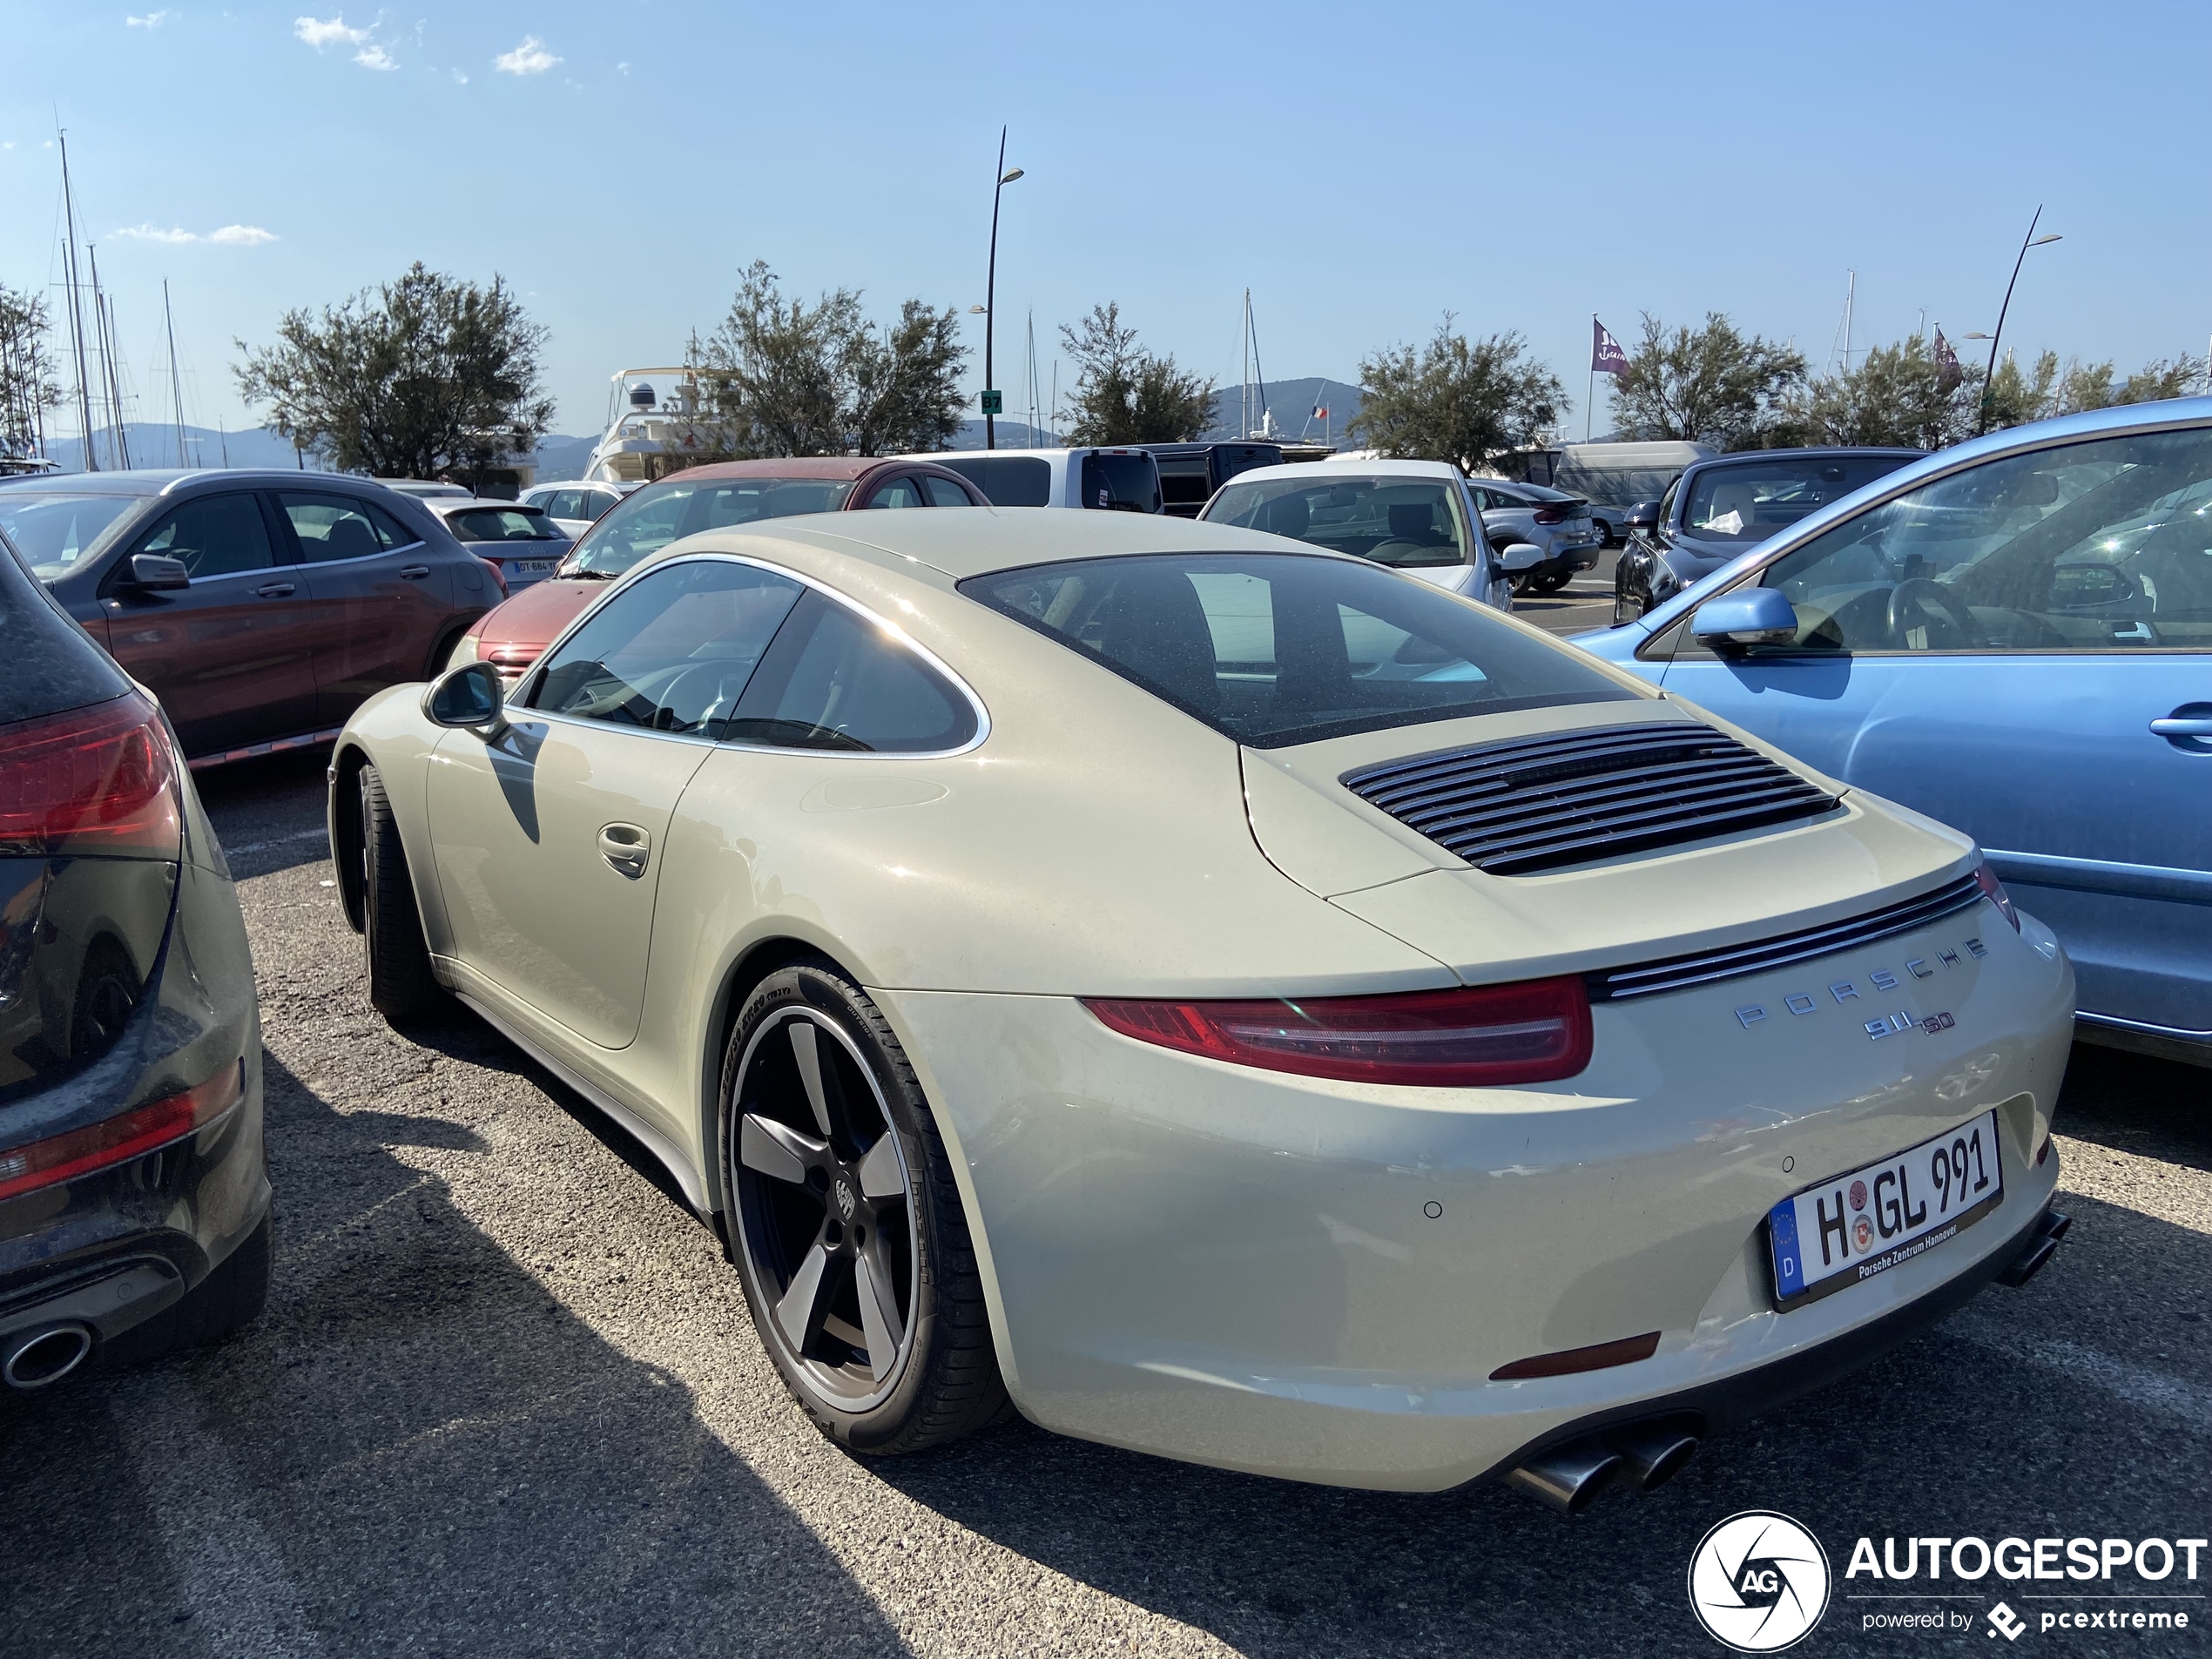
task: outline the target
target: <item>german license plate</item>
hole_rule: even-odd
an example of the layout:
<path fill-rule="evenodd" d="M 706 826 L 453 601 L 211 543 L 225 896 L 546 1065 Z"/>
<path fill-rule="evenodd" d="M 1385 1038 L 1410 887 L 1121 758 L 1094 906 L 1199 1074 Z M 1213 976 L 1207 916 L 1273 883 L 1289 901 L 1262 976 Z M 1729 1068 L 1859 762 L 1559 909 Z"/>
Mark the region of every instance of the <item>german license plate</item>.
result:
<path fill-rule="evenodd" d="M 1774 1205 L 1767 1218 L 1778 1308 L 1785 1311 L 1869 1279 L 1939 1245 L 1998 1205 L 2003 1197 L 1996 1117 L 1993 1110 L 1892 1157 L 1835 1177 Z"/>
<path fill-rule="evenodd" d="M 522 559 L 512 562 L 513 567 L 518 573 L 525 575 L 546 575 L 551 573 L 556 562 L 549 559 Z"/>

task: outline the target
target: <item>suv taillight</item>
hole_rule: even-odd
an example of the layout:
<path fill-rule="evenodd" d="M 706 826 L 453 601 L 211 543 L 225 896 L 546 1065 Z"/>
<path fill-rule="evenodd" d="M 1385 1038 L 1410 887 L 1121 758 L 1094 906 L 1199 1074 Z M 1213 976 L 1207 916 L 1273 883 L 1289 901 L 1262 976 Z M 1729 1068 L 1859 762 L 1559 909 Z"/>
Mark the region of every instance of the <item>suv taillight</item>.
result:
<path fill-rule="evenodd" d="M 1566 522 L 1569 515 L 1569 508 L 1566 503 L 1547 505 L 1537 508 L 1533 516 L 1534 522 L 1540 524 L 1551 525 Z"/>
<path fill-rule="evenodd" d="M 182 846 L 175 756 L 159 710 L 135 691 L 105 703 L 0 727 L 0 853 L 31 856 L 93 855 L 178 858 Z"/>
<path fill-rule="evenodd" d="M 1587 990 L 1578 976 L 1487 987 L 1325 999 L 1150 1001 L 1085 999 L 1085 1006 L 1109 1028 L 1143 1042 L 1233 1063 L 1312 1076 L 1383 1084 L 1466 1088 L 1546 1082 L 1572 1076 L 1587 1067 L 1594 1038 Z"/>
<path fill-rule="evenodd" d="M 244 1062 L 240 1059 L 195 1088 L 172 1094 L 84 1128 L 0 1152 L 0 1200 L 57 1184 L 134 1159 L 191 1135 L 225 1115 L 243 1096 Z"/>

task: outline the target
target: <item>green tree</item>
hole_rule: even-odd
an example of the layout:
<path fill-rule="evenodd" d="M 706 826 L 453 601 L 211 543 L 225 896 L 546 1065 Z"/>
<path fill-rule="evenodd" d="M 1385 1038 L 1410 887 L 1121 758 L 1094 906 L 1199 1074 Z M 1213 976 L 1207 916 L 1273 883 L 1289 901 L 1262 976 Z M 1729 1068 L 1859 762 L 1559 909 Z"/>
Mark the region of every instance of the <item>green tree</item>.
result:
<path fill-rule="evenodd" d="M 312 449 L 340 469 L 387 476 L 465 475 L 472 482 L 529 448 L 549 428 L 555 405 L 543 390 L 540 353 L 547 331 L 529 320 L 511 290 L 496 275 L 488 287 L 429 271 L 418 260 L 398 280 L 365 290 L 316 317 L 303 309 L 288 312 L 279 323 L 277 344 L 257 350 L 235 341 L 244 357 L 234 371 L 243 400 L 268 408 L 267 426 L 300 448 Z"/>
<path fill-rule="evenodd" d="M 1805 437 L 1818 443 L 1940 448 L 1972 434 L 1979 398 L 1979 374 L 1948 369 L 1937 361 L 1927 341 L 1917 332 L 1898 344 L 1871 349 L 1859 364 L 1846 373 L 1824 377 L 1807 387 L 1798 405 Z"/>
<path fill-rule="evenodd" d="M 0 286 L 0 456 L 22 457 L 37 454 L 43 445 L 44 411 L 61 403 L 61 393 L 49 351 L 50 321 L 44 296 Z"/>
<path fill-rule="evenodd" d="M 1060 327 L 1063 347 L 1075 361 L 1079 374 L 1066 415 L 1071 424 L 1067 441 L 1075 445 L 1184 442 L 1197 438 L 1211 421 L 1211 381 L 1180 368 L 1171 355 L 1156 355 L 1138 346 L 1136 329 L 1120 324 L 1117 301 L 1095 307 L 1077 327 Z"/>
<path fill-rule="evenodd" d="M 896 324 L 880 327 L 865 319 L 860 291 L 841 288 L 821 294 L 813 304 L 784 297 L 765 260 L 756 260 L 743 273 L 728 315 L 704 343 L 694 338 L 691 353 L 706 410 L 724 429 L 724 454 L 745 456 L 867 455 L 941 448 L 958 428 L 963 401 L 958 381 L 967 353 L 957 342 L 957 312 L 907 300 Z"/>
<path fill-rule="evenodd" d="M 1703 327 L 1668 329 L 1648 312 L 1642 317 L 1642 339 L 1625 372 L 1615 377 L 1611 398 L 1615 428 L 1622 439 L 1705 442 L 1726 449 L 1750 448 L 1798 438 L 1802 433 L 1802 393 L 1807 376 L 1807 361 L 1796 350 L 1741 334 L 1723 314 L 1708 313 Z"/>
<path fill-rule="evenodd" d="M 1565 388 L 1550 368 L 1529 356 L 1524 337 L 1514 331 L 1473 341 L 1453 329 L 1448 312 L 1426 345 L 1388 348 L 1360 362 L 1362 405 L 1346 435 L 1390 458 L 1447 460 L 1467 471 L 1487 468 L 1502 455 L 1536 445 L 1567 408 Z"/>

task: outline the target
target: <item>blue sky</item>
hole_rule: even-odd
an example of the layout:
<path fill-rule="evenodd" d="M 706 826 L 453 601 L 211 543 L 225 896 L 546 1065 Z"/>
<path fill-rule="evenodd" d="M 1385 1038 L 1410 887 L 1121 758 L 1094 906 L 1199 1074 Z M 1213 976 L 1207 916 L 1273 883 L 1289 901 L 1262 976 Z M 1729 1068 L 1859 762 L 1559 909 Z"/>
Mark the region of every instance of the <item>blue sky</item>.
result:
<path fill-rule="evenodd" d="M 2205 350 L 2212 306 L 2200 77 L 2212 59 L 2212 9 L 2198 5 L 1483 5 L 750 6 L 634 0 L 393 9 L 10 1 L 0 139 L 0 281 L 37 288 L 58 279 L 55 117 L 67 128 L 83 233 L 96 240 L 143 419 L 168 418 L 159 283 L 170 280 L 190 419 L 253 425 L 231 382 L 234 339 L 265 343 L 286 307 L 328 304 L 417 260 L 477 280 L 504 274 L 545 326 L 557 430 L 596 430 L 614 369 L 671 359 L 725 311 L 738 269 L 760 256 L 796 291 L 851 284 L 881 314 L 909 294 L 963 307 L 981 300 L 997 131 L 1011 126 L 1000 259 L 998 374 L 1010 414 L 1022 402 L 1022 322 L 1034 307 L 1044 377 L 1059 324 L 1110 298 L 1150 345 L 1233 384 L 1242 288 L 1251 287 L 1267 372 L 1355 380 L 1363 354 L 1426 334 L 1447 308 L 1471 331 L 1521 329 L 1582 401 L 1590 313 L 1627 340 L 1641 311 L 1689 320 L 1710 308 L 1826 358 L 1855 267 L 1858 343 L 1897 339 L 1926 314 L 1954 338 L 1991 326 L 2020 237 L 2038 202 L 2065 241 L 2028 255 L 2006 341 L 2135 367 L 2149 356 Z"/>

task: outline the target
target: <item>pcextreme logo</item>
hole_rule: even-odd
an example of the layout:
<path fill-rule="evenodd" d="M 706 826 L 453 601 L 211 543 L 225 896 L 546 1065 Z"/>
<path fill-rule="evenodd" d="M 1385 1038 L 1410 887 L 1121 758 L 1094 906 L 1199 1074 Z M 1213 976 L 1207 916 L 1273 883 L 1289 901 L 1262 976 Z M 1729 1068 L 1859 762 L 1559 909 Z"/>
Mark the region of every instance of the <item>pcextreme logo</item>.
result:
<path fill-rule="evenodd" d="M 1710 1635 L 1736 1651 L 1757 1654 L 1777 1653 L 1801 1640 L 1818 1624 L 1830 1600 L 1831 1568 L 1824 1549 L 1810 1531 L 1794 1520 L 1774 1512 L 1753 1510 L 1732 1515 L 1709 1530 L 1694 1552 L 1689 1571 L 1689 1597 L 1694 1614 Z"/>

